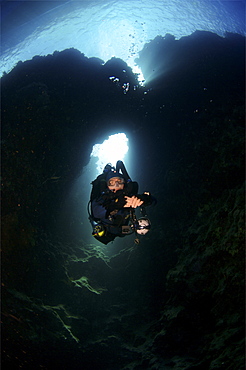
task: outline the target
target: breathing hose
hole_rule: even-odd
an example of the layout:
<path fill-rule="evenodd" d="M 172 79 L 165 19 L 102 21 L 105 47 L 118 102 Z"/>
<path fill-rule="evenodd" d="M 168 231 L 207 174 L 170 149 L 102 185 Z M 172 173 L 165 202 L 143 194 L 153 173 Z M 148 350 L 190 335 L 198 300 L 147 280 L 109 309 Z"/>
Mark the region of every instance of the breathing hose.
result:
<path fill-rule="evenodd" d="M 116 172 L 120 172 L 118 171 L 121 170 L 123 175 L 127 182 L 130 181 L 131 181 L 131 179 L 127 171 L 126 170 L 124 163 L 120 160 L 118 160 L 116 164 Z"/>

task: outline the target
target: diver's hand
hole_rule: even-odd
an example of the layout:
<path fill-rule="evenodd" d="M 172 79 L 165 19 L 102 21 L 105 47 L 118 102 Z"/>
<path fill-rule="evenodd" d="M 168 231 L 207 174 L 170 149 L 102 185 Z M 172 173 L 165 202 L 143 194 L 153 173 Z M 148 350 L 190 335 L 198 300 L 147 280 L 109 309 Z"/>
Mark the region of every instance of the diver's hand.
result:
<path fill-rule="evenodd" d="M 142 205 L 143 203 L 144 202 L 135 196 L 130 197 L 126 196 L 125 197 L 126 204 L 122 207 L 126 208 L 129 207 L 136 208 Z"/>

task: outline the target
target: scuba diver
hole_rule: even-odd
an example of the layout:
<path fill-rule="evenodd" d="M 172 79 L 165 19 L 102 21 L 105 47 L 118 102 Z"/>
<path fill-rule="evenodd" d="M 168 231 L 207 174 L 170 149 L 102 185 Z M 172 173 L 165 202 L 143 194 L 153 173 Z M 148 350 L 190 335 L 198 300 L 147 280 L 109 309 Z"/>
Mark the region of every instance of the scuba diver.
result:
<path fill-rule="evenodd" d="M 117 161 L 115 168 L 110 164 L 106 165 L 103 171 L 92 183 L 92 189 L 90 199 L 88 206 L 89 219 L 93 228 L 92 234 L 96 239 L 106 245 L 117 237 L 122 237 L 135 233 L 137 235 L 144 235 L 150 230 L 150 223 L 144 207 L 156 202 L 155 198 L 151 196 L 148 192 L 142 194 L 138 194 L 138 183 L 131 180 L 122 161 Z M 137 220 L 135 213 L 135 208 L 140 208 L 142 217 Z M 139 239 L 135 238 L 135 243 L 139 244 Z"/>

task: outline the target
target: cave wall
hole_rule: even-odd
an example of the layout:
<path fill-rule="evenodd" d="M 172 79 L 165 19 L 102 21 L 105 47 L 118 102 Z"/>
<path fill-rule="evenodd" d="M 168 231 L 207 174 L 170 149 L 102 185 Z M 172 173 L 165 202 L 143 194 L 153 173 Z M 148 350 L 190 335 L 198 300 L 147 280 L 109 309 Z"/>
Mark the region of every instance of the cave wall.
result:
<path fill-rule="evenodd" d="M 105 64 L 99 59 L 86 57 L 77 50 L 71 49 L 19 63 L 12 71 L 2 77 L 2 232 L 3 366 L 34 368 L 38 366 L 48 369 L 55 367 L 78 369 L 83 365 L 83 369 L 242 369 L 244 365 L 243 335 L 244 257 L 244 37 L 229 34 L 224 38 L 205 32 L 196 32 L 190 36 L 176 40 L 170 35 L 157 38 L 145 46 L 137 61 L 146 76 L 146 86 L 139 86 L 136 76 L 122 60 L 113 58 Z M 134 162 L 139 164 L 140 185 L 144 184 L 159 201 L 150 211 L 152 230 L 139 244 L 124 248 L 109 257 L 104 246 L 96 241 L 89 245 L 72 233 L 69 239 L 56 229 L 63 203 L 72 185 L 88 162 L 92 146 L 119 131 L 129 132 L 134 141 Z M 129 92 L 123 87 L 128 83 L 130 87 Z"/>

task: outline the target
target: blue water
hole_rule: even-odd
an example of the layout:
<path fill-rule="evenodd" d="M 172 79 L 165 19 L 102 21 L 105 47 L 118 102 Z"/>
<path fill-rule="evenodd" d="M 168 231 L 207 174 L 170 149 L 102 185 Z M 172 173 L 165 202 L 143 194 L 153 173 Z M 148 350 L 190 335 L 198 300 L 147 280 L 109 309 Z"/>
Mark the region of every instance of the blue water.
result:
<path fill-rule="evenodd" d="M 88 57 L 97 57 L 106 62 L 114 56 L 121 58 L 136 72 L 140 72 L 134 61 L 144 44 L 159 35 L 163 36 L 167 33 L 171 33 L 178 39 L 183 36 L 188 35 L 197 30 L 211 31 L 222 36 L 227 32 L 245 34 L 245 2 L 237 1 L 175 0 L 171 1 L 155 0 L 150 2 L 146 0 L 117 1 L 109 0 L 107 1 L 76 1 L 63 3 L 57 2 L 34 2 L 24 1 L 20 3 L 5 2 L 1 4 L 2 14 L 2 54 L 0 60 L 0 73 L 9 72 L 19 60 L 23 61 L 31 59 L 34 55 L 45 55 L 73 47 L 81 51 Z"/>

